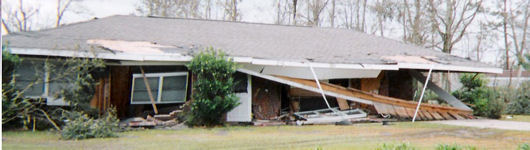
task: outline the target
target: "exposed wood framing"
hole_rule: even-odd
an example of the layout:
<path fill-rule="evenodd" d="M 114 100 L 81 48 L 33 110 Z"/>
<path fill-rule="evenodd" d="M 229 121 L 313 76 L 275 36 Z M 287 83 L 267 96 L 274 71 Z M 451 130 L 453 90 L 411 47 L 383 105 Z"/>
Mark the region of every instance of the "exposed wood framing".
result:
<path fill-rule="evenodd" d="M 411 118 L 411 108 L 413 114 L 413 109 L 417 106 L 416 102 L 374 94 L 351 88 L 347 88 L 340 86 L 327 83 L 321 83 L 322 87 L 324 90 L 325 95 L 334 97 L 343 98 L 348 100 L 375 106 L 378 113 L 383 114 L 390 114 L 390 115 L 402 118 Z M 457 108 L 430 104 L 423 104 L 422 102 L 419 112 L 418 120 L 432 120 L 438 118 L 431 115 L 435 112 L 436 116 L 440 116 L 444 119 L 454 119 L 467 118 L 464 116 L 471 116 L 472 110 L 465 110 Z M 319 92 L 314 81 L 310 80 L 276 76 L 265 75 L 252 71 L 241 69 L 239 71 L 249 74 L 285 84 L 314 92 Z M 448 114 L 450 112 L 458 117 Z"/>

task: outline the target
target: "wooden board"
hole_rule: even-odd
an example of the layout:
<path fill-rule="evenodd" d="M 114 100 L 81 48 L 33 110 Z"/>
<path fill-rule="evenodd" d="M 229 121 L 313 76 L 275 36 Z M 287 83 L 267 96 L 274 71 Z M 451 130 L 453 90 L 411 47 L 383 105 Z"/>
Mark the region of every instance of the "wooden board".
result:
<path fill-rule="evenodd" d="M 415 110 L 410 108 L 405 108 L 405 109 L 407 112 L 411 117 L 412 119 L 414 116 Z"/>
<path fill-rule="evenodd" d="M 424 110 L 422 110 L 422 113 L 426 116 L 428 120 L 434 120 L 434 116 L 433 118 L 432 116 L 428 111 Z"/>
<path fill-rule="evenodd" d="M 374 101 L 374 106 L 376 110 L 378 113 L 379 114 L 388 114 L 388 111 L 387 111 L 385 106 L 383 105 L 386 105 L 381 103 L 375 102 Z"/>
<path fill-rule="evenodd" d="M 403 107 L 399 106 L 395 106 L 394 104 L 394 108 L 401 118 L 411 118 Z"/>
<path fill-rule="evenodd" d="M 447 120 L 454 120 L 454 118 L 446 112 L 439 112 L 440 115 Z"/>
<path fill-rule="evenodd" d="M 300 88 L 290 88 L 289 91 L 289 96 L 294 97 L 321 97 L 321 94 L 320 93 L 308 91 Z"/>
<path fill-rule="evenodd" d="M 337 102 L 339 106 L 340 111 L 341 110 L 345 110 L 349 109 L 349 105 L 347 101 L 344 99 L 340 98 L 336 98 Z"/>
<path fill-rule="evenodd" d="M 385 107 L 389 115 L 390 114 L 392 116 L 398 117 L 399 116 L 397 112 L 395 110 L 393 106 L 388 104 L 384 104 L 383 106 Z"/>
<path fill-rule="evenodd" d="M 457 113 L 452 112 L 448 112 L 450 115 L 458 120 L 460 120 L 465 119 L 465 118 L 461 116 Z"/>
<path fill-rule="evenodd" d="M 441 115 L 436 112 L 432 111 L 429 111 L 433 117 L 437 120 L 443 120 L 444 119 Z"/>

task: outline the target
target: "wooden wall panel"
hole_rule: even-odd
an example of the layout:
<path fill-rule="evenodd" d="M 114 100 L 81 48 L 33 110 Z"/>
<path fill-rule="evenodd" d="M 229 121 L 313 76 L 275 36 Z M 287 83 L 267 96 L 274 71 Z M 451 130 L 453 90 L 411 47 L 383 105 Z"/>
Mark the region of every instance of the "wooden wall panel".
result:
<path fill-rule="evenodd" d="M 131 80 L 131 76 L 130 67 L 126 66 L 112 66 L 110 70 L 111 76 L 111 91 L 110 104 L 115 107 L 116 107 L 118 117 L 123 117 L 127 116 L 128 108 L 130 104 L 130 100 Z"/>
<path fill-rule="evenodd" d="M 279 116 L 281 107 L 281 86 L 279 83 L 273 82 L 257 77 L 252 77 L 252 111 L 255 119 L 264 120 L 274 119 L 275 117 Z"/>
<path fill-rule="evenodd" d="M 109 75 L 107 73 L 107 75 L 101 78 L 97 79 L 98 82 L 95 88 L 95 92 L 90 102 L 90 106 L 94 108 L 96 108 L 102 113 L 106 111 L 108 107 L 110 107 L 111 106 L 110 101 L 111 90 L 110 83 L 111 80 Z"/>

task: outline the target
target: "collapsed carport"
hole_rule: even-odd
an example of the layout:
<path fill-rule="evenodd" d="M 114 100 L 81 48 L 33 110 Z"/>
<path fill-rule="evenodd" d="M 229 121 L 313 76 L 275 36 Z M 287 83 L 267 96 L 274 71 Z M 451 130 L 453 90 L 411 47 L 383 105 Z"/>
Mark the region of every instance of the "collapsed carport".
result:
<path fill-rule="evenodd" d="M 348 103 L 340 102 L 346 100 L 366 106 L 375 108 L 376 113 L 384 116 L 386 115 L 390 115 L 396 118 L 405 119 L 409 119 L 414 117 L 415 112 L 418 102 L 381 95 L 329 83 L 325 83 L 319 82 L 325 96 L 335 97 L 340 108 L 348 109 Z M 453 107 L 431 104 L 422 103 L 417 113 L 416 120 L 430 120 L 469 119 L 473 118 L 471 109 L 461 102 L 432 83 L 428 87 L 442 97 L 448 104 L 452 104 Z M 297 90 L 299 92 L 290 92 L 291 96 L 298 96 L 294 93 L 302 93 L 306 95 L 311 92 L 315 93 L 319 93 L 321 92 L 315 80 L 302 79 L 283 76 L 262 74 L 261 73 L 246 69 L 238 69 L 238 71 L 260 78 L 290 86 L 290 91 Z M 425 80 L 421 73 L 414 70 L 408 70 L 409 74 L 421 81 L 421 79 Z"/>

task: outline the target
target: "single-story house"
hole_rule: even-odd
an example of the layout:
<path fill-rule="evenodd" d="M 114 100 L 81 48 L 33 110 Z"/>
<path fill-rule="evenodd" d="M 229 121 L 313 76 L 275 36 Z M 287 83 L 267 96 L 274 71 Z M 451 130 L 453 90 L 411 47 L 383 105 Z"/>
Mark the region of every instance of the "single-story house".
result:
<path fill-rule="evenodd" d="M 207 20 L 132 16 L 112 16 L 38 31 L 15 33 L 3 37 L 3 42 L 8 41 L 11 52 L 25 58 L 33 63 L 23 63 L 19 70 L 25 76 L 29 76 L 43 59 L 76 57 L 99 58 L 105 60 L 107 67 L 106 75 L 102 75 L 91 105 L 103 110 L 111 106 L 115 106 L 120 117 L 139 116 L 153 110 L 143 79 L 144 75 L 148 80 L 158 109 L 162 113 L 176 109 L 191 98 L 192 75 L 184 65 L 192 59 L 194 55 L 208 47 L 222 50 L 240 66 L 235 80 L 243 81 L 235 88 L 241 104 L 227 114 L 227 121 L 236 122 L 249 122 L 253 120 L 263 120 L 278 119 L 282 114 L 326 108 L 327 103 L 342 110 L 360 108 L 371 114 L 390 115 L 399 118 L 412 118 L 417 102 L 412 101 L 414 92 L 413 81 L 425 82 L 425 76 L 428 71 L 443 72 L 501 73 L 502 69 L 486 64 L 390 39 L 346 29 L 325 28 Z M 420 120 L 458 119 L 471 118 L 472 110 L 464 104 L 434 84 L 428 84 L 428 88 L 434 91 L 447 101 L 447 105 L 422 104 L 417 114 Z M 47 105 L 66 105 L 61 99 L 53 98 L 50 93 L 54 92 L 54 81 L 33 87 L 26 95 L 47 98 Z M 145 75 L 140 72 L 143 67 Z M 323 101 L 323 94 L 327 100 Z"/>

